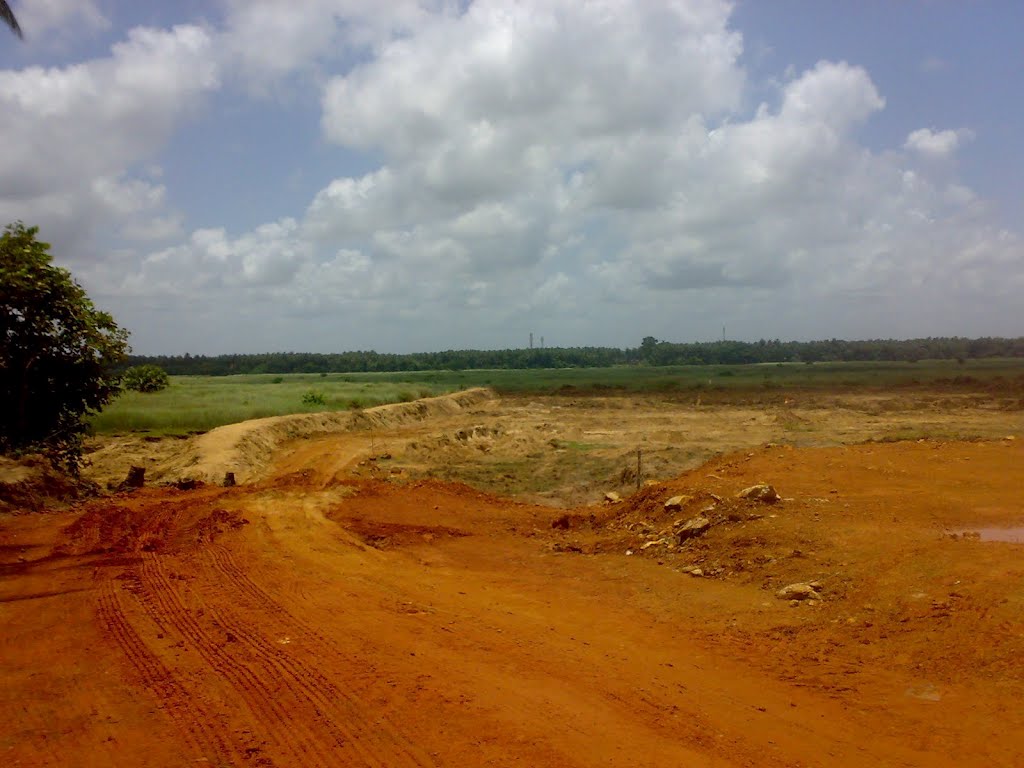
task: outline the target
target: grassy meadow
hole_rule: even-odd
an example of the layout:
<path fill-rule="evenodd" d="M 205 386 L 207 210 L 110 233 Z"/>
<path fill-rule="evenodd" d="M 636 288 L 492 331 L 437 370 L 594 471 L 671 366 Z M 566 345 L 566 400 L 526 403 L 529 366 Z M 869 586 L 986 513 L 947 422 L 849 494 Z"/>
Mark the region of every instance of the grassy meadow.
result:
<path fill-rule="evenodd" d="M 147 432 L 155 434 L 180 434 L 206 431 L 222 425 L 252 419 L 286 414 L 344 410 L 412 400 L 451 391 L 454 387 L 419 382 L 387 381 L 349 381 L 339 375 L 299 374 L 267 375 L 201 376 L 171 376 L 169 388 L 153 393 L 125 392 L 91 420 L 93 430 L 100 434 Z"/>
<path fill-rule="evenodd" d="M 648 394 L 698 391 L 736 393 L 776 390 L 882 388 L 938 384 L 961 388 L 984 387 L 1016 380 L 1019 387 L 1024 375 L 1024 358 L 986 358 L 959 363 L 955 360 L 908 362 L 842 362 L 806 364 L 802 363 L 774 363 L 743 365 L 620 366 L 605 368 L 519 369 L 411 372 L 370 374 L 331 374 L 356 381 L 401 381 L 414 385 L 432 385 L 459 389 L 482 386 L 491 387 L 500 393 L 573 394 L 612 392 Z"/>
<path fill-rule="evenodd" d="M 954 390 L 1024 395 L 1024 359 L 984 359 L 963 361 L 875 362 L 802 363 L 735 365 L 488 370 L 398 372 L 394 373 L 268 374 L 223 376 L 175 376 L 166 390 L 148 394 L 125 392 L 91 421 L 96 433 L 148 432 L 160 435 L 205 431 L 224 424 L 275 415 L 369 407 L 480 386 L 490 387 L 503 394 L 570 395 L 604 394 L 699 395 L 709 400 L 768 396 L 802 390 L 888 390 L 906 387 L 930 387 Z"/>

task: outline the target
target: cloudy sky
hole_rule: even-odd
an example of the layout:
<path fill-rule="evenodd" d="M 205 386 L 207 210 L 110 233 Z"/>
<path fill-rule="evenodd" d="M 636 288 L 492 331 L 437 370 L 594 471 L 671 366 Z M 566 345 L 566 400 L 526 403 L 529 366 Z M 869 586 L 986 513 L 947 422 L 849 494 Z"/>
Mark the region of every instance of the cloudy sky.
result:
<path fill-rule="evenodd" d="M 531 331 L 550 345 L 637 346 L 644 335 L 675 341 L 760 338 L 802 339 L 1024 334 L 1024 2 L 745 0 L 177 0 L 14 0 L 25 42 L 0 29 L 0 219 L 35 224 L 96 302 L 131 330 L 136 353 L 375 350 L 397 352 L 525 346 Z"/>

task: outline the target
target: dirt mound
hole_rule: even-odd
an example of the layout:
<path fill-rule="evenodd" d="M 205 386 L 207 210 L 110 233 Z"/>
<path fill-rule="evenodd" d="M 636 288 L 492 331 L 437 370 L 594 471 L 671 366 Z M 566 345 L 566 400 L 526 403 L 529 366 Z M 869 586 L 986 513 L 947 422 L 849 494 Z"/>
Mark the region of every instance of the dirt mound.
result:
<path fill-rule="evenodd" d="M 196 439 L 198 461 L 189 476 L 219 482 L 226 471 L 234 471 L 238 482 L 247 482 L 256 478 L 278 448 L 287 441 L 335 433 L 380 430 L 397 427 L 443 415 L 452 415 L 495 398 L 493 391 L 478 388 L 449 395 L 422 399 L 413 402 L 392 404 L 359 411 L 300 414 L 248 421 L 215 429 Z"/>
<path fill-rule="evenodd" d="M 85 507 L 85 512 L 63 531 L 64 543 L 56 549 L 60 555 L 109 553 L 116 554 L 136 554 L 144 552 L 181 553 L 214 541 L 223 533 L 245 526 L 249 522 L 236 512 L 227 510 L 217 505 L 217 494 L 190 495 L 177 500 L 167 500 L 167 490 L 140 493 L 91 502 Z"/>
<path fill-rule="evenodd" d="M 54 469 L 43 456 L 30 456 L 15 460 L 0 456 L 0 512 L 16 513 L 61 508 L 74 501 L 96 495 L 97 491 L 95 484 L 68 476 Z"/>
<path fill-rule="evenodd" d="M 490 389 L 477 388 L 456 393 L 404 403 L 389 404 L 364 410 L 297 414 L 257 419 L 224 426 L 184 441 L 169 439 L 151 442 L 142 437 L 110 441 L 88 456 L 92 465 L 87 474 L 99 483 L 120 482 L 131 464 L 145 466 L 147 483 L 174 482 L 186 478 L 219 484 L 223 481 L 226 472 L 233 472 L 238 483 L 246 483 L 261 477 L 275 451 L 289 441 L 341 433 L 372 433 L 397 428 L 437 417 L 455 415 L 495 401 L 497 397 Z"/>

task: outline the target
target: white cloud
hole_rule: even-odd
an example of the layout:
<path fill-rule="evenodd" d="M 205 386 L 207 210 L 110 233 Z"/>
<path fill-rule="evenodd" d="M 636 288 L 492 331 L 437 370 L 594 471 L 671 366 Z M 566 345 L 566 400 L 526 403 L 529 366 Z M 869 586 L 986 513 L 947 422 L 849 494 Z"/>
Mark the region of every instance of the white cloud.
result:
<path fill-rule="evenodd" d="M 336 178 L 314 197 L 301 224 L 285 226 L 284 241 L 264 227 L 229 242 L 222 232 L 215 239 L 226 259 L 199 258 L 196 268 L 219 276 L 243 263 L 241 288 L 270 287 L 279 306 L 330 316 L 353 312 L 381 327 L 399 318 L 424 328 L 471 317 L 472 333 L 487 334 L 543 316 L 563 329 L 664 321 L 654 309 L 670 295 L 686 297 L 673 314 L 698 319 L 728 303 L 733 318 L 769 313 L 799 324 L 802 312 L 822 312 L 871 297 L 876 317 L 904 311 L 908 295 L 971 291 L 1006 292 L 1005 272 L 1022 264 L 1020 239 L 986 222 L 970 189 L 907 167 L 903 154 L 870 152 L 856 138 L 860 126 L 886 104 L 864 68 L 825 60 L 782 85 L 778 106 L 764 104 L 748 117 L 741 112 L 745 75 L 738 62 L 742 41 L 728 26 L 729 6 L 723 3 L 508 3 L 480 0 L 463 11 L 425 15 L 403 36 L 381 36 L 367 59 L 325 82 L 322 127 L 328 140 L 382 157 L 379 168 L 359 176 Z M 923 131 L 913 133 L 907 147 L 926 152 L 964 140 L 968 133 Z M 783 296 L 794 308 L 779 314 L 768 301 Z"/>
<path fill-rule="evenodd" d="M 716 0 L 699 0 L 667 6 L 651 3 L 580 4 L 572 0 L 538 3 L 476 2 L 461 15 L 437 14 L 424 21 L 414 34 L 383 43 L 372 60 L 329 82 L 324 93 L 324 130 L 329 139 L 349 146 L 384 149 L 390 157 L 415 155 L 425 144 L 454 155 L 468 150 L 482 161 L 523 159 L 532 142 L 548 143 L 670 128 L 678 117 L 693 113 L 720 114 L 737 107 L 744 78 L 736 63 L 742 44 L 740 36 L 726 27 L 730 7 Z"/>
<path fill-rule="evenodd" d="M 43 226 L 53 241 L 72 250 L 101 226 L 144 209 L 151 210 L 163 202 L 164 188 L 132 177 L 132 167 L 149 161 L 170 137 L 178 124 L 201 104 L 204 97 L 220 86 L 212 36 L 197 26 L 179 26 L 169 30 L 138 28 L 131 30 L 125 40 L 114 45 L 109 56 L 63 67 L 0 70 L 0 144 L 18 149 L 0 154 L 0 219 L 22 218 Z"/>
<path fill-rule="evenodd" d="M 109 28 L 110 22 L 92 0 L 26 0 L 13 9 L 28 42 L 32 44 L 52 44 L 56 35 L 59 40 L 82 35 Z"/>
<path fill-rule="evenodd" d="M 134 213 L 158 208 L 163 204 L 166 191 L 163 185 L 154 185 L 144 180 L 104 176 L 93 179 L 92 188 L 97 199 L 112 213 L 123 216 Z"/>
<path fill-rule="evenodd" d="M 281 81 L 299 72 L 314 69 L 326 60 L 346 59 L 395 36 L 409 33 L 428 16 L 428 4 L 410 0 L 389 0 L 385 4 L 375 0 L 304 0 L 299 13 L 293 0 L 225 0 L 226 19 L 221 41 L 227 57 L 239 71 L 250 90 L 261 93 L 275 90 Z"/>
<path fill-rule="evenodd" d="M 58 69 L 0 72 L 0 140 L 20 150 L 0 157 L 0 218 L 21 210 L 42 211 L 61 231 L 82 232 L 103 221 L 149 255 L 128 248 L 90 268 L 87 278 L 139 313 L 163 304 L 210 327 L 218 323 L 254 338 L 248 348 L 269 348 L 292 333 L 318 347 L 437 347 L 436 332 L 457 345 L 507 344 L 507 334 L 545 322 L 549 343 L 635 343 L 639 334 L 688 339 L 725 319 L 755 334 L 807 335 L 836 317 L 861 334 L 897 333 L 908 314 L 929 319 L 935 307 L 965 307 L 984 295 L 988 313 L 1013 303 L 1024 273 L 1021 236 L 993 225 L 983 199 L 956 179 L 949 164 L 920 162 L 910 154 L 944 158 L 972 136 L 968 131 L 915 130 L 901 147 L 878 153 L 865 147 L 858 133 L 887 103 L 866 70 L 851 63 L 823 61 L 778 85 L 778 99 L 751 110 L 740 35 L 729 26 L 731 4 L 714 0 L 576 2 L 571 0 L 376 3 L 369 0 L 310 0 L 299 14 L 284 0 L 226 0 L 225 29 L 136 30 L 106 58 Z M 175 174 L 154 166 L 158 149 L 222 82 L 271 93 L 283 83 L 321 88 L 322 136 L 360 158 L 360 172 L 341 172 L 309 200 L 292 205 L 303 214 L 237 228 L 207 227 L 181 238 L 182 218 L 167 207 Z M 53 163 L 37 162 L 52 147 Z M 955 324 L 954 310 L 937 319 Z M 950 325 L 930 332 L 963 332 Z"/>
<path fill-rule="evenodd" d="M 908 135 L 904 145 L 906 149 L 916 152 L 924 156 L 935 158 L 941 158 L 951 156 L 963 142 L 973 138 L 973 132 L 966 130 L 955 131 L 947 130 L 936 131 L 928 128 L 922 128 L 912 132 Z"/>

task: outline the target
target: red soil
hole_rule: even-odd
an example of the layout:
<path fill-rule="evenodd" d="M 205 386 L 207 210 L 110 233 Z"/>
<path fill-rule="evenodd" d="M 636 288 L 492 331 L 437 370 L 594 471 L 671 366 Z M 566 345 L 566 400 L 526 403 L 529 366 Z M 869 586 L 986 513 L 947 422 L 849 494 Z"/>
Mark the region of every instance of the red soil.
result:
<path fill-rule="evenodd" d="M 234 488 L 150 489 L 91 502 L 72 513 L 0 517 L 0 753 L 8 766 L 101 766 L 943 766 L 1024 764 L 1024 545 L 949 538 L 947 531 L 1024 522 L 1020 497 L 1024 452 L 1017 442 L 905 443 L 817 449 L 772 448 L 726 457 L 616 505 L 574 511 L 567 530 L 550 527 L 558 512 L 494 497 L 460 485 L 350 480 L 304 486 L 292 460 L 280 480 Z M 682 547 L 641 546 L 712 500 L 712 530 Z M 792 607 L 774 593 L 789 582 L 820 580 L 823 602 Z M 759 480 L 774 484 L 785 500 L 771 507 L 734 499 L 736 491 Z M 681 492 L 695 497 L 682 511 L 667 515 L 662 501 Z M 324 451 L 322 460 L 335 472 L 338 452 Z M 681 571 L 699 565 L 703 579 Z"/>

